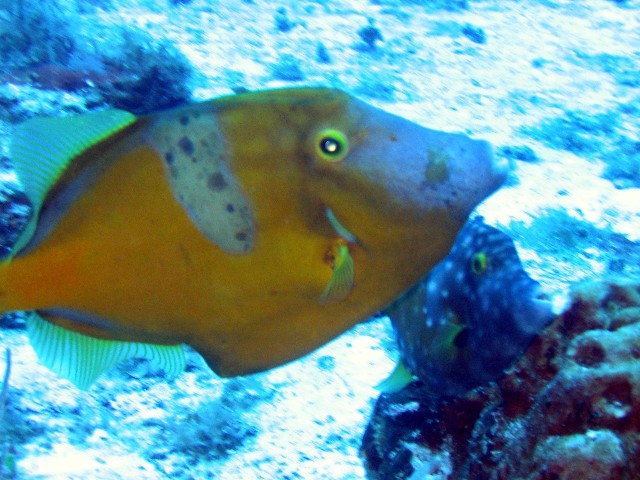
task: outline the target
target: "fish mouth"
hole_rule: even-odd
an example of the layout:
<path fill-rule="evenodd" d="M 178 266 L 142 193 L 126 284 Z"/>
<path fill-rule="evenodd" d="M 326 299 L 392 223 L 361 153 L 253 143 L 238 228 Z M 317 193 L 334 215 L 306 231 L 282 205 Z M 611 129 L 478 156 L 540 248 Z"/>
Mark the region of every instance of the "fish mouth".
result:
<path fill-rule="evenodd" d="M 554 308 L 553 297 L 550 292 L 545 289 L 540 285 L 536 285 L 532 291 L 526 320 L 520 323 L 524 333 L 536 335 L 546 326 L 552 321 L 556 314 Z"/>

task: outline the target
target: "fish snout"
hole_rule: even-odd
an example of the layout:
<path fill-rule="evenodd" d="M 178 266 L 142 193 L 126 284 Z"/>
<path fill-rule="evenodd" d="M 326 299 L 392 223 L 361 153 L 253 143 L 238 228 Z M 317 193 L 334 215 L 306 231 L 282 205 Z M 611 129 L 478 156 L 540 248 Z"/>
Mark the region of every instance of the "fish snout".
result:
<path fill-rule="evenodd" d="M 426 140 L 426 153 L 421 160 L 425 163 L 421 188 L 432 203 L 437 203 L 451 211 L 454 216 L 464 221 L 475 207 L 498 189 L 505 181 L 510 170 L 508 159 L 494 156 L 492 145 L 488 141 L 473 139 L 461 134 L 457 134 L 429 131 Z"/>
<path fill-rule="evenodd" d="M 552 294 L 536 283 L 528 296 L 527 304 L 518 309 L 516 313 L 518 326 L 524 334 L 531 335 L 536 335 L 546 326 L 551 322 L 555 315 L 554 311 Z"/>
<path fill-rule="evenodd" d="M 474 208 L 503 184 L 509 171 L 508 159 L 494 157 L 492 146 L 488 142 L 471 138 L 463 134 L 434 130 L 358 102 L 359 135 L 346 159 L 351 171 L 355 172 L 356 178 L 373 186 L 370 190 L 377 195 L 382 190 L 392 205 L 399 208 L 393 213 L 412 211 L 424 218 L 426 213 L 444 214 L 456 224 L 463 223 Z"/>

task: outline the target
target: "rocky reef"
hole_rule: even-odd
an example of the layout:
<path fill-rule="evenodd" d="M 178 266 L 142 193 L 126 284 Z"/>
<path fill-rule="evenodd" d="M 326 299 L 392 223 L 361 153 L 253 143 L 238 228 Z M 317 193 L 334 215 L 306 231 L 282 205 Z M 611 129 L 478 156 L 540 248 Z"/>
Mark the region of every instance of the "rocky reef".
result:
<path fill-rule="evenodd" d="M 416 381 L 400 392 L 380 395 L 362 442 L 361 451 L 369 479 L 530 479 L 630 480 L 640 478 L 640 282 L 625 280 L 602 280 L 583 283 L 573 288 L 569 307 L 534 340 L 526 352 L 498 382 L 472 390 L 462 397 L 437 399 L 429 394 L 424 385 Z"/>

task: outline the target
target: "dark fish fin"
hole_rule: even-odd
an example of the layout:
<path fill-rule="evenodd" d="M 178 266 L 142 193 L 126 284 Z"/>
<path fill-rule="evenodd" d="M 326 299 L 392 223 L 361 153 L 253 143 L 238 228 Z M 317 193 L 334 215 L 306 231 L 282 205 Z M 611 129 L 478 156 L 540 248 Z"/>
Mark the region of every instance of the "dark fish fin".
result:
<path fill-rule="evenodd" d="M 393 372 L 375 388 L 383 393 L 388 393 L 397 392 L 403 389 L 413 381 L 413 376 L 402 360 L 399 360 Z"/>
<path fill-rule="evenodd" d="M 131 358 L 144 358 L 152 361 L 164 369 L 168 376 L 176 376 L 184 370 L 185 366 L 184 350 L 182 345 L 161 345 L 97 338 L 66 329 L 53 323 L 56 318 L 45 319 L 46 314 L 31 312 L 27 319 L 27 332 L 32 346 L 41 362 L 56 374 L 69 380 L 80 389 L 88 389 L 98 377 L 121 361 Z"/>
<path fill-rule="evenodd" d="M 61 118 L 39 118 L 31 119 L 20 125 L 12 139 L 10 156 L 18 178 L 33 207 L 33 215 L 15 245 L 14 252 L 19 252 L 30 240 L 36 229 L 40 210 L 50 190 L 74 158 L 93 145 L 110 136 L 134 122 L 136 118 L 133 114 L 120 110 L 108 110 L 77 116 Z"/>

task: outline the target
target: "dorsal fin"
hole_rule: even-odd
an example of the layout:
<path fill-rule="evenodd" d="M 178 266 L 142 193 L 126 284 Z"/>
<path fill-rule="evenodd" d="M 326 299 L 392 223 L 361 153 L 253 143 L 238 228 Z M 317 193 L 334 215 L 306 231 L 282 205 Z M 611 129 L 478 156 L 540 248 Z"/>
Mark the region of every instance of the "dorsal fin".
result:
<path fill-rule="evenodd" d="M 185 368 L 184 351 L 182 345 L 162 345 L 101 339 L 92 337 L 68 330 L 45 320 L 37 312 L 32 312 L 27 319 L 27 331 L 30 342 L 42 364 L 60 376 L 69 380 L 81 389 L 88 389 L 98 377 L 121 361 L 131 358 L 144 358 L 152 361 L 164 370 L 168 377 L 178 376 Z"/>
<path fill-rule="evenodd" d="M 33 207 L 33 214 L 25 230 L 17 241 L 14 252 L 18 252 L 30 239 L 34 233 L 41 207 L 49 191 L 73 159 L 93 145 L 101 141 L 134 122 L 136 118 L 133 114 L 120 110 L 106 110 L 78 116 L 59 118 L 33 118 L 18 126 L 12 139 L 11 150 L 11 159 L 18 178 Z"/>

